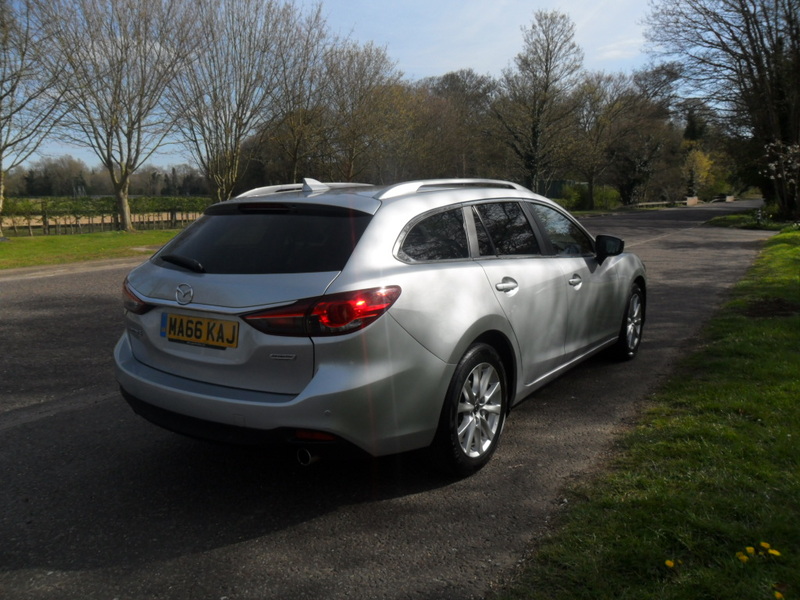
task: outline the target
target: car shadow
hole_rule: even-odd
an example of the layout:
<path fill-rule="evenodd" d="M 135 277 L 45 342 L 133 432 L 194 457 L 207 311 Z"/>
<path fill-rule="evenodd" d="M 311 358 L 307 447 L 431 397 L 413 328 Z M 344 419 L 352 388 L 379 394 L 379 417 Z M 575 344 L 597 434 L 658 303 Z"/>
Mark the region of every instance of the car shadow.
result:
<path fill-rule="evenodd" d="M 322 460 L 308 467 L 300 466 L 292 455 L 264 448 L 238 447 L 206 443 L 166 432 L 136 418 L 120 400 L 62 413 L 5 431 L 0 443 L 0 470 L 4 474 L 0 499 L 5 510 L 0 523 L 0 571 L 35 568 L 72 571 L 143 564 L 204 551 L 286 530 L 346 506 L 397 498 L 448 485 L 454 481 L 431 467 L 422 453 L 411 453 L 378 459 L 354 457 L 343 460 Z M 72 431 L 66 447 L 49 444 L 58 432 Z"/>

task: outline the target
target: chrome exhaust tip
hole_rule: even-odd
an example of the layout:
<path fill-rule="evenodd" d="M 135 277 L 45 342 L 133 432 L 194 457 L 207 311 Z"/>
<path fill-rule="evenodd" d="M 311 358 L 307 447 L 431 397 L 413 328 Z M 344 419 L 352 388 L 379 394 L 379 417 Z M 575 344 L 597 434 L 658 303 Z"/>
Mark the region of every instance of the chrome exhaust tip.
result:
<path fill-rule="evenodd" d="M 311 452 L 306 448 L 301 448 L 296 452 L 296 457 L 300 465 L 306 467 L 310 466 L 320 460 L 320 456 L 316 455 Z"/>

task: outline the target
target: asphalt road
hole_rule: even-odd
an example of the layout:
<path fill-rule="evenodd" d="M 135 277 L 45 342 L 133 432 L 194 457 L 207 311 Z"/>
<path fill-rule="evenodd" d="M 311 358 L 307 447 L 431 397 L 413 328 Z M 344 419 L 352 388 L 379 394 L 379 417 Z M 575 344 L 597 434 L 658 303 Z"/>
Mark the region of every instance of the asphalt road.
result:
<path fill-rule="evenodd" d="M 120 285 L 131 263 L 115 261 L 0 273 L 0 599 L 236 600 L 295 599 L 482 599 L 496 584 L 507 580 L 565 502 L 559 490 L 575 479 L 586 477 L 602 466 L 616 434 L 630 425 L 704 322 L 751 263 L 767 233 L 699 227 L 711 216 L 752 206 L 738 203 L 586 219 L 591 232 L 617 234 L 646 262 L 649 278 L 648 315 L 641 352 L 634 362 L 619 364 L 598 356 L 536 394 L 511 413 L 500 447 L 489 466 L 468 480 L 449 481 L 431 470 L 420 455 L 409 455 L 373 461 L 321 462 L 308 469 L 262 451 L 208 445 L 165 432 L 136 417 L 119 397 L 113 377 L 111 350 L 121 330 Z"/>

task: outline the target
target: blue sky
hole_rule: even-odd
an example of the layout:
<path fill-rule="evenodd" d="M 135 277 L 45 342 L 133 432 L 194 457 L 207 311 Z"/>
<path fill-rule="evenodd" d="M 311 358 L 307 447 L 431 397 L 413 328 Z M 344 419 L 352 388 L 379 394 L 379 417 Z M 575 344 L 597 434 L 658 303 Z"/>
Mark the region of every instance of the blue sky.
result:
<path fill-rule="evenodd" d="M 570 16 L 576 27 L 576 42 L 584 49 L 586 69 L 613 72 L 629 72 L 646 64 L 647 58 L 642 49 L 644 43 L 642 22 L 648 10 L 648 0 L 322 0 L 323 11 L 333 32 L 363 43 L 369 41 L 386 48 L 389 55 L 408 79 L 415 80 L 470 67 L 480 74 L 498 75 L 522 48 L 522 27 L 531 25 L 535 10 L 557 10 Z M 299 6 L 310 7 L 316 4 L 316 0 L 298 0 Z"/>

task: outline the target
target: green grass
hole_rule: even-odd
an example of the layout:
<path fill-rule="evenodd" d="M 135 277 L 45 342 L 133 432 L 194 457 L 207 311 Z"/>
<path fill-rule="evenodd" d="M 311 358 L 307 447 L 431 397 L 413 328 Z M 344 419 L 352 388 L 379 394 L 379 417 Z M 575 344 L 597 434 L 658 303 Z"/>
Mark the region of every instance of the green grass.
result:
<path fill-rule="evenodd" d="M 141 249 L 162 245 L 177 234 L 179 230 L 156 230 L 136 232 L 110 232 L 69 235 L 25 237 L 12 237 L 5 241 L 0 242 L 0 269 L 5 269 L 68 263 L 82 261 L 147 255 L 147 251 Z"/>
<path fill-rule="evenodd" d="M 754 229 L 776 231 L 780 231 L 791 227 L 785 221 L 778 219 L 774 213 L 775 208 L 766 208 L 712 218 L 707 224 L 711 226 L 747 229 Z"/>
<path fill-rule="evenodd" d="M 549 537 L 533 548 L 530 560 L 510 585 L 493 596 L 499 599 L 633 599 L 650 598 L 684 600 L 743 598 L 753 599 L 800 598 L 800 231 L 781 233 L 770 240 L 749 274 L 734 290 L 733 298 L 705 329 L 699 349 L 680 364 L 670 382 L 659 392 L 638 426 L 618 442 L 616 457 L 601 477 L 568 490 L 572 501 Z M 781 555 L 770 554 L 762 542 Z"/>

